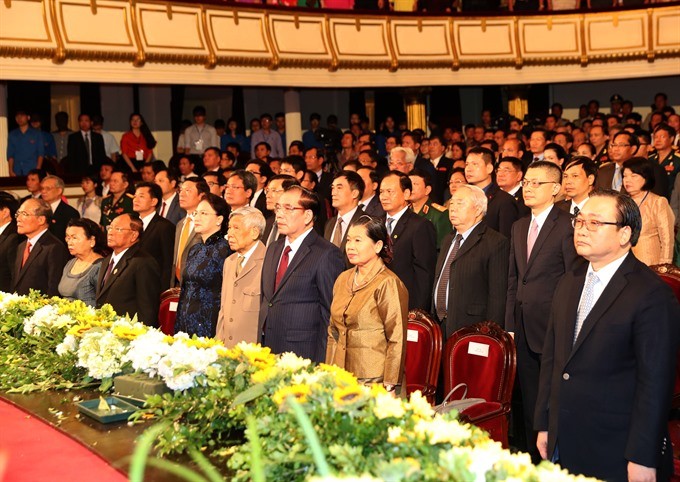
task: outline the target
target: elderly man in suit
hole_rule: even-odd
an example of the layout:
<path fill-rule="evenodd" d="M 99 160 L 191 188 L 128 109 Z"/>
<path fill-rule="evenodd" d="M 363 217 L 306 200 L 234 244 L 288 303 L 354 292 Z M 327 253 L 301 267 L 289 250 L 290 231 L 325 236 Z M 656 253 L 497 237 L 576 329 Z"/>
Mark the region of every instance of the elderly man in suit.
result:
<path fill-rule="evenodd" d="M 630 197 L 610 191 L 594 192 L 574 221 L 576 252 L 590 262 L 566 274 L 560 281 L 554 294 L 547 334 L 543 348 L 539 395 L 535 415 L 535 427 L 539 432 L 537 446 L 543 458 L 555 460 L 572 473 L 614 481 L 669 481 L 672 474 L 672 448 L 667 429 L 680 334 L 680 305 L 669 287 L 631 252 L 640 234 L 642 221 L 638 206 Z"/>
<path fill-rule="evenodd" d="M 314 221 L 319 212 L 321 204 L 317 194 L 299 186 L 292 186 L 285 191 L 275 207 L 278 230 L 285 235 L 285 239 L 280 239 L 268 248 L 264 260 L 261 285 L 262 294 L 258 328 L 259 341 L 277 354 L 289 351 L 315 362 L 322 362 L 325 358 L 332 292 L 335 280 L 345 267 L 340 250 L 317 234 L 313 229 Z"/>
<path fill-rule="evenodd" d="M 106 156 L 104 140 L 101 134 L 92 131 L 92 123 L 89 114 L 79 114 L 78 121 L 80 130 L 69 135 L 67 142 L 67 159 L 69 171 L 74 173 L 85 174 L 91 169 L 98 170 L 102 162 L 107 158 Z"/>
<path fill-rule="evenodd" d="M 448 234 L 444 239 L 435 272 L 436 277 L 433 300 L 433 310 L 440 322 L 446 339 L 458 329 L 486 320 L 493 321 L 502 326 L 504 321 L 509 251 L 509 240 L 499 233 L 489 228 L 483 220 L 488 202 L 483 190 L 471 185 L 462 185 L 452 196 L 449 206 L 449 219 L 454 228 L 454 232 Z"/>
<path fill-rule="evenodd" d="M 341 250 L 345 259 L 346 267 L 349 269 L 352 265 L 346 255 L 345 250 L 348 228 L 351 222 L 363 215 L 363 211 L 358 205 L 361 197 L 365 188 L 363 180 L 360 175 L 355 172 L 345 170 L 336 174 L 331 186 L 331 195 L 332 205 L 337 211 L 337 215 L 327 221 L 325 227 L 324 234 L 324 238 L 331 242 Z"/>
<path fill-rule="evenodd" d="M 69 258 L 69 254 L 65 244 L 48 231 L 52 214 L 50 206 L 47 202 L 41 199 L 29 199 L 23 203 L 16 213 L 17 225 L 17 234 L 26 236 L 26 240 L 17 247 L 12 289 L 15 293 L 24 295 L 29 294 L 30 289 L 38 290 L 49 296 L 59 296 L 58 285 L 62 276 L 64 267 Z"/>
<path fill-rule="evenodd" d="M 119 315 L 127 314 L 132 318 L 135 314 L 139 321 L 151 326 L 158 326 L 158 311 L 160 300 L 160 270 L 155 259 L 144 251 L 140 249 L 139 242 L 143 232 L 143 224 L 141 220 L 126 213 L 116 217 L 107 228 L 107 244 L 113 250 L 112 254 L 103 259 L 98 280 L 96 296 L 96 306 L 100 307 L 105 304 L 110 304 Z"/>
<path fill-rule="evenodd" d="M 0 190 L 0 291 L 5 292 L 11 292 L 13 275 L 16 259 L 17 248 L 22 239 L 17 232 L 17 228 L 15 219 L 15 215 L 19 205 L 16 199 L 10 194 Z"/>
<path fill-rule="evenodd" d="M 573 243 L 573 229 L 570 215 L 553 204 L 561 188 L 562 172 L 558 165 L 547 161 L 537 161 L 529 167 L 523 181 L 523 193 L 525 204 L 531 209 L 532 214 L 519 220 L 513 225 L 510 249 L 507 302 L 505 318 L 506 330 L 514 334 L 517 350 L 517 372 L 521 388 L 526 436 L 529 450 L 535 460 L 540 459 L 533 443 L 537 436 L 533 430 L 533 415 L 536 401 L 542 349 L 545 337 L 550 307 L 556 285 L 563 274 L 584 261 L 576 254 Z"/>
<path fill-rule="evenodd" d="M 216 338 L 222 341 L 229 349 L 242 341 L 255 344 L 258 339 L 258 325 L 256 321 L 260 310 L 261 284 L 262 270 L 266 247 L 260 240 L 265 223 L 264 216 L 258 208 L 245 206 L 232 212 L 229 218 L 229 227 L 227 237 L 230 249 L 235 252 L 224 261 L 220 311 L 217 319 Z"/>
<path fill-rule="evenodd" d="M 179 200 L 179 196 L 177 191 L 178 181 L 177 175 L 166 169 L 162 169 L 157 172 L 155 176 L 154 182 L 160 186 L 162 191 L 162 200 L 157 208 L 159 215 L 176 225 L 187 215 L 186 211 L 180 207 Z"/>
<path fill-rule="evenodd" d="M 408 202 L 412 189 L 412 183 L 408 176 L 398 171 L 392 171 L 382 179 L 380 187 L 380 199 L 386 214 L 386 225 L 388 234 L 392 240 L 394 257 L 389 267 L 400 279 L 406 287 L 409 293 L 409 309 L 419 308 L 427 311 L 431 305 L 432 288 L 434 281 L 434 271 L 437 257 L 436 250 L 436 232 L 432 223 L 411 210 Z"/>
<path fill-rule="evenodd" d="M 65 235 L 68 222 L 72 219 L 76 219 L 80 217 L 79 212 L 71 206 L 65 203 L 62 199 L 65 185 L 62 179 L 56 176 L 48 175 L 41 181 L 41 196 L 50 206 L 53 212 L 49 229 L 52 234 L 58 239 L 65 244 Z"/>
<path fill-rule="evenodd" d="M 156 259 L 161 272 L 161 292 L 169 288 L 173 258 L 173 245 L 176 227 L 171 222 L 157 214 L 156 209 L 162 198 L 162 192 L 160 186 L 151 182 L 142 182 L 137 184 L 133 201 L 133 208 L 142 221 L 143 227 L 143 235 L 139 243 L 141 248 Z"/>
<path fill-rule="evenodd" d="M 181 286 L 182 274 L 182 270 L 186 262 L 186 258 L 190 248 L 201 241 L 200 235 L 194 231 L 193 218 L 193 213 L 202 199 L 209 193 L 209 188 L 205 180 L 198 178 L 192 178 L 185 180 L 179 192 L 179 206 L 187 212 L 187 216 L 178 223 L 175 230 L 173 254 L 173 265 L 170 276 L 170 287 L 177 287 Z"/>

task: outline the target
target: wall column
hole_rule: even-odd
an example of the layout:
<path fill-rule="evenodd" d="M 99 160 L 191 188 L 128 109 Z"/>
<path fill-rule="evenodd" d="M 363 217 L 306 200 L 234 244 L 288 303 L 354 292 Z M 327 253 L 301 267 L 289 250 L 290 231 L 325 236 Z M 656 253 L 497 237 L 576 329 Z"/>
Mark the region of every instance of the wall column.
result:
<path fill-rule="evenodd" d="M 154 150 L 155 159 L 163 160 L 167 164 L 173 155 L 174 150 L 171 123 L 171 87 L 160 85 L 139 85 L 139 106 L 140 112 L 149 126 L 157 142 L 157 146 Z"/>
<path fill-rule="evenodd" d="M 403 90 L 404 101 L 407 118 L 407 126 L 410 131 L 417 129 L 421 129 L 427 132 L 427 116 L 426 99 L 431 90 L 430 88 L 411 88 Z"/>
<path fill-rule="evenodd" d="M 291 88 L 284 91 L 284 105 L 286 129 L 286 141 L 288 145 L 284 146 L 285 155 L 287 155 L 289 146 L 291 142 L 298 139 L 302 139 L 302 124 L 301 113 L 300 90 Z"/>
<path fill-rule="evenodd" d="M 516 85 L 504 88 L 508 101 L 508 114 L 521 120 L 524 120 L 525 115 L 529 114 L 528 95 L 528 86 Z"/>
<path fill-rule="evenodd" d="M 7 149 L 8 129 L 7 84 L 6 82 L 0 82 L 0 177 L 4 177 L 9 176 L 9 171 L 7 161 Z"/>

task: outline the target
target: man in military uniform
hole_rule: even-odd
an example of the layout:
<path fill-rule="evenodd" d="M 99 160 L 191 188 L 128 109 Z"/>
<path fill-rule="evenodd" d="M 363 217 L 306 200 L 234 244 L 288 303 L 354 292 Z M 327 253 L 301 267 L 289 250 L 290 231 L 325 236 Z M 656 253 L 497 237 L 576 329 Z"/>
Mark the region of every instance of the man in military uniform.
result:
<path fill-rule="evenodd" d="M 653 143 L 656 153 L 649 155 L 649 160 L 661 167 L 667 176 L 667 183 L 668 187 L 667 192 L 663 194 L 669 198 L 674 186 L 676 177 L 680 171 L 680 157 L 677 152 L 673 148 L 673 141 L 675 137 L 675 130 L 667 124 L 661 123 L 655 129 L 653 135 Z"/>
<path fill-rule="evenodd" d="M 443 239 L 452 229 L 448 216 L 448 212 L 445 207 L 431 201 L 429 197 L 432 191 L 432 179 L 429 173 L 420 169 L 413 169 L 409 174 L 412 184 L 412 189 L 410 199 L 411 207 L 416 214 L 427 219 L 434 225 L 436 232 L 436 247 L 439 251 Z"/>
<path fill-rule="evenodd" d="M 117 171 L 112 173 L 109 183 L 109 194 L 102 200 L 100 225 L 104 227 L 108 226 L 116 217 L 123 213 L 134 214 L 133 205 L 133 196 L 127 192 L 129 186 L 127 174 L 123 172 Z"/>

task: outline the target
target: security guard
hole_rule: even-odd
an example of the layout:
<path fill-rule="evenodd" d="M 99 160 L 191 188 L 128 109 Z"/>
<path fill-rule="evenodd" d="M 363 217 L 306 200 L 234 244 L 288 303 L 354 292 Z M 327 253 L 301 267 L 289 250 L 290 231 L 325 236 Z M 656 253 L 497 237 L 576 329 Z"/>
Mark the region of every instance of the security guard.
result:
<path fill-rule="evenodd" d="M 427 219 L 434 225 L 436 232 L 436 247 L 439 251 L 443 239 L 452 229 L 448 216 L 448 210 L 443 206 L 433 202 L 428 198 L 432 190 L 432 178 L 428 172 L 420 169 L 414 169 L 409 174 L 412 184 L 412 190 L 410 200 L 412 210 L 418 215 Z"/>

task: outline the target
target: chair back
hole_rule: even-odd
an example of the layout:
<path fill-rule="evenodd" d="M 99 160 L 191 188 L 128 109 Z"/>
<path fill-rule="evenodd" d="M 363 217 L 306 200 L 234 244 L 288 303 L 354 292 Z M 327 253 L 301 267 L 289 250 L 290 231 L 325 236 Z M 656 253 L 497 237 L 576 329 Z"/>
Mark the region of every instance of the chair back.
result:
<path fill-rule="evenodd" d="M 444 392 L 447 393 L 459 383 L 465 383 L 468 388 L 467 398 L 482 398 L 489 402 L 496 402 L 509 407 L 511 399 L 516 367 L 516 354 L 514 342 L 509 334 L 494 322 L 485 321 L 460 329 L 453 333 L 446 343 L 445 354 L 444 374 L 445 382 Z"/>
<path fill-rule="evenodd" d="M 179 300 L 180 292 L 180 288 L 171 288 L 161 293 L 159 311 L 159 326 L 162 332 L 171 336 L 175 334 L 174 329 L 177 307 Z"/>
<path fill-rule="evenodd" d="M 671 264 L 652 265 L 651 267 L 661 278 L 665 282 L 671 287 L 678 301 L 680 301 L 680 268 Z M 676 364 L 676 371 L 673 400 L 672 404 L 673 408 L 680 408 L 680 349 L 678 352 Z"/>
<path fill-rule="evenodd" d="M 407 394 L 420 390 L 425 397 L 433 404 L 439 373 L 443 345 L 441 329 L 430 314 L 420 309 L 409 310 L 407 329 L 406 360 L 405 364 L 406 378 L 406 388 Z"/>

